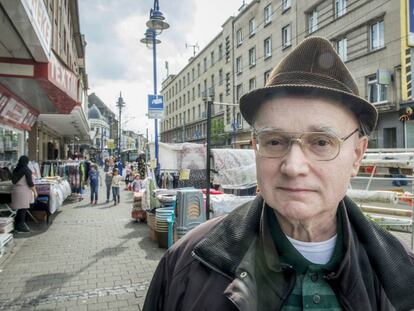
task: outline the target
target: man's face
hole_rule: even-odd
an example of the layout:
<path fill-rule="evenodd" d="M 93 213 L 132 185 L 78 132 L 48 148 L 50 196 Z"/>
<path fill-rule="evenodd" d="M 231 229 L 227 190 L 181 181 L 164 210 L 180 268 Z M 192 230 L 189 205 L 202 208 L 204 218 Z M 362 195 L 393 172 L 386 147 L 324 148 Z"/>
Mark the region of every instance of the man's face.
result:
<path fill-rule="evenodd" d="M 331 161 L 320 161 L 310 158 L 304 151 L 299 143 L 292 143 L 291 147 L 287 154 L 279 158 L 267 158 L 260 155 L 256 152 L 256 165 L 258 184 L 260 192 L 267 204 L 276 210 L 287 219 L 302 222 L 311 220 L 326 213 L 334 214 L 340 201 L 345 195 L 351 177 L 357 174 L 360 162 L 366 149 L 367 143 L 367 137 L 359 137 L 358 132 L 354 134 L 341 144 L 338 156 Z M 266 102 L 261 106 L 256 116 L 254 126 L 257 132 L 264 129 L 274 129 L 278 131 L 299 133 L 306 132 L 325 131 L 334 132 L 338 137 L 342 138 L 347 136 L 359 127 L 354 114 L 337 101 L 317 97 L 287 96 Z"/>

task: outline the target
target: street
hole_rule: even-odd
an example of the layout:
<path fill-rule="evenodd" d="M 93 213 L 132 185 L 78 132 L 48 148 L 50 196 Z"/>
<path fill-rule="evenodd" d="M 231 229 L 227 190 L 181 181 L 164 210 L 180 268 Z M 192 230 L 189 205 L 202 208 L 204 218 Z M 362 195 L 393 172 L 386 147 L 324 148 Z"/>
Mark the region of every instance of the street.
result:
<path fill-rule="evenodd" d="M 149 239 L 147 224 L 133 222 L 130 217 L 132 192 L 121 191 L 121 204 L 114 206 L 112 202 L 105 205 L 105 185 L 100 190 L 99 204 L 95 206 L 89 205 L 89 190 L 85 193 L 83 201 L 63 205 L 60 211 L 53 215 L 49 225 L 29 223 L 33 233 L 15 235 L 15 245 L 10 255 L 0 259 L 0 310 L 109 310 L 138 310 L 142 307 L 146 291 L 157 264 L 164 251 Z"/>

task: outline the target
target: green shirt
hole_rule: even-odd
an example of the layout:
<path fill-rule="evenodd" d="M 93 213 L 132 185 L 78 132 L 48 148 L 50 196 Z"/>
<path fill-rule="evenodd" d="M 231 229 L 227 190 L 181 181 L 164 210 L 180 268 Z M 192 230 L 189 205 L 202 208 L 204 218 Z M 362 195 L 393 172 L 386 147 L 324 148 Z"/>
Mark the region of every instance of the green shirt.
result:
<path fill-rule="evenodd" d="M 282 307 L 282 311 L 317 310 L 329 310 L 338 311 L 342 309 L 332 289 L 323 276 L 334 270 L 339 264 L 344 254 L 343 245 L 342 218 L 340 212 L 337 213 L 337 238 L 332 257 L 328 263 L 324 265 L 315 264 L 309 261 L 300 254 L 287 238 L 281 229 L 276 216 L 272 209 L 266 205 L 269 226 L 270 231 L 281 261 L 290 265 L 296 270 L 296 279 L 295 286 Z"/>

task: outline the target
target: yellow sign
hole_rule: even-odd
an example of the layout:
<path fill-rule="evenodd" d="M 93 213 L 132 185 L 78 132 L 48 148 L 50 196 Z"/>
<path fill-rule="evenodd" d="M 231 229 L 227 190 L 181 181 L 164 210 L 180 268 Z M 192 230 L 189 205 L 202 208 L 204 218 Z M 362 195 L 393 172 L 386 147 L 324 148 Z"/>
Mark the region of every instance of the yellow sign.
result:
<path fill-rule="evenodd" d="M 107 148 L 110 149 L 114 149 L 116 148 L 115 144 L 115 140 L 113 139 L 108 139 L 107 144 Z"/>
<path fill-rule="evenodd" d="M 407 38 L 407 0 L 401 0 L 401 11 L 400 9 L 401 17 L 401 81 L 401 86 L 402 90 L 401 93 L 402 101 L 409 101 L 412 97 L 412 83 L 411 74 L 412 76 L 411 69 L 411 50 L 408 45 Z"/>
<path fill-rule="evenodd" d="M 180 171 L 179 180 L 189 180 L 190 178 L 190 169 L 183 169 Z"/>
<path fill-rule="evenodd" d="M 156 167 L 156 160 L 155 159 L 151 159 L 149 163 L 150 167 L 150 169 L 155 169 Z"/>

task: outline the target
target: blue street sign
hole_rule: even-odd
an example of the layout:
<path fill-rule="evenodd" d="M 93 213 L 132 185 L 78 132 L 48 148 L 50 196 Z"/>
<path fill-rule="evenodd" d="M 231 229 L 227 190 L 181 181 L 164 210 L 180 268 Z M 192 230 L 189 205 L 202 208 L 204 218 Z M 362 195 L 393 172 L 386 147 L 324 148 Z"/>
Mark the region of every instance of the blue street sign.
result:
<path fill-rule="evenodd" d="M 162 110 L 164 101 L 163 100 L 163 96 L 161 95 L 148 95 L 148 110 Z"/>
<path fill-rule="evenodd" d="M 163 117 L 164 110 L 163 109 L 163 103 L 164 103 L 162 95 L 148 95 L 148 118 L 151 119 L 162 119 Z"/>

